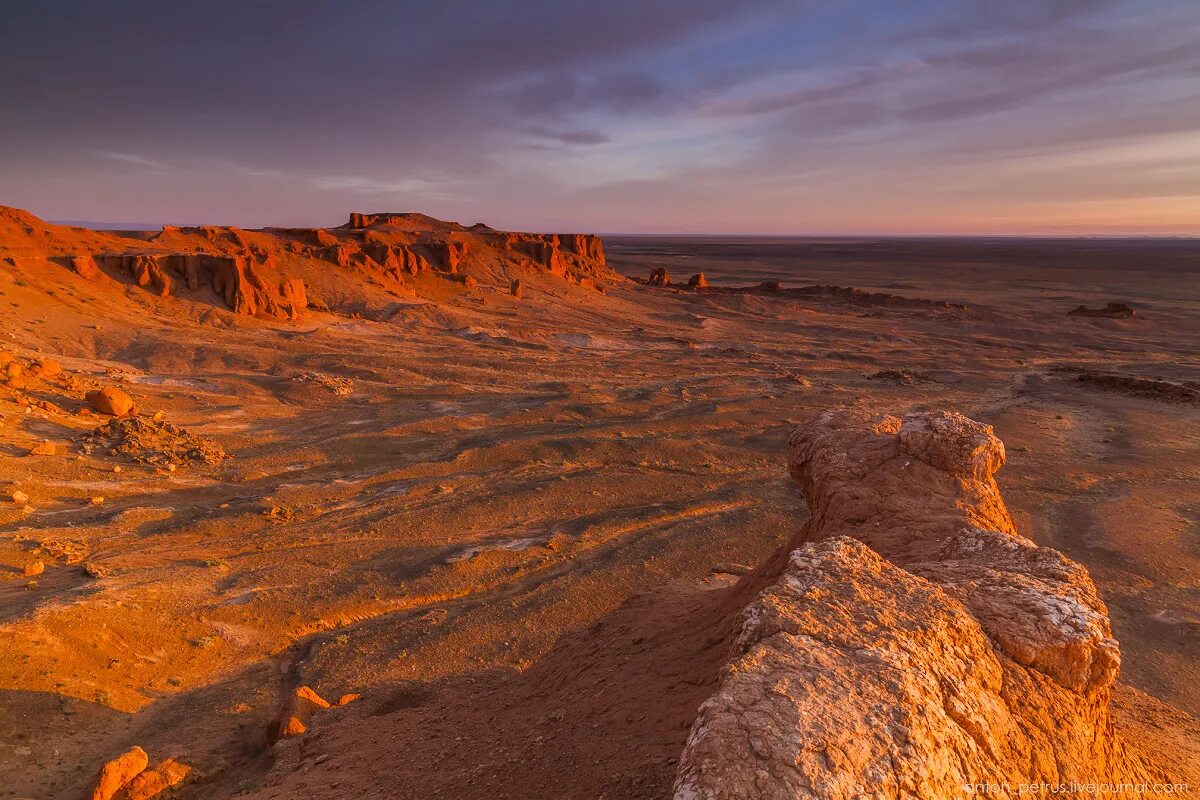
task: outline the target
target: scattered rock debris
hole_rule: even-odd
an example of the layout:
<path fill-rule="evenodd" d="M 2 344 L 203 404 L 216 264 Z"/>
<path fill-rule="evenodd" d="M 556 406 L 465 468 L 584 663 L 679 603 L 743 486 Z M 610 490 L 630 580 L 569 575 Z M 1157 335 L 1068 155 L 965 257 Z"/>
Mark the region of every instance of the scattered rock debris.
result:
<path fill-rule="evenodd" d="M 1079 316 L 1109 318 L 1133 318 L 1137 316 L 1133 308 L 1127 304 L 1109 302 L 1103 308 L 1091 309 L 1082 304 L 1068 312 L 1067 316 Z"/>
<path fill-rule="evenodd" d="M 1151 378 L 1087 369 L 1071 370 L 1077 372 L 1076 382 L 1089 387 L 1162 402 L 1192 403 L 1200 403 L 1200 382 L 1188 381 L 1177 383 L 1158 378 Z"/>
<path fill-rule="evenodd" d="M 324 373 L 313 371 L 309 371 L 292 377 L 292 381 L 314 383 L 327 389 L 337 396 L 349 396 L 353 391 L 353 381 L 347 378 L 332 376 Z"/>
<path fill-rule="evenodd" d="M 209 439 L 191 434 L 186 430 L 160 419 L 149 420 L 139 417 L 125 417 L 111 420 L 81 439 L 81 452 L 89 455 L 98 451 L 128 457 L 138 463 L 168 468 L 189 463 L 220 464 L 229 457 L 219 445 Z"/>
<path fill-rule="evenodd" d="M 870 377 L 877 380 L 888 380 L 904 386 L 911 386 L 920 383 L 936 382 L 935 377 L 925 373 L 902 368 L 900 369 L 884 369 L 873 373 Z"/>

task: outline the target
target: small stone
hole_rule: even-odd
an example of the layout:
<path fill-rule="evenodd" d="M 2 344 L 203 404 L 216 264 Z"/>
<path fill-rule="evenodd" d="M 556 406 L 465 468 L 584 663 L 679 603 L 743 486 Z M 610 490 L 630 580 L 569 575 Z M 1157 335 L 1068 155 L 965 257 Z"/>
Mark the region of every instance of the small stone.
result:
<path fill-rule="evenodd" d="M 11 501 L 16 504 L 26 504 L 29 500 L 29 496 L 21 490 L 14 490 L 10 496 Z"/>
<path fill-rule="evenodd" d="M 56 454 L 56 446 L 52 443 L 47 441 L 36 444 L 29 450 L 28 455 L 33 456 L 52 456 Z"/>
<path fill-rule="evenodd" d="M 100 505 L 105 502 L 105 498 L 102 496 L 92 496 L 89 501 L 91 505 Z"/>
<path fill-rule="evenodd" d="M 25 565 L 23 572 L 23 575 L 28 577 L 42 574 L 45 570 L 45 566 L 43 562 L 39 560 L 35 560 Z"/>

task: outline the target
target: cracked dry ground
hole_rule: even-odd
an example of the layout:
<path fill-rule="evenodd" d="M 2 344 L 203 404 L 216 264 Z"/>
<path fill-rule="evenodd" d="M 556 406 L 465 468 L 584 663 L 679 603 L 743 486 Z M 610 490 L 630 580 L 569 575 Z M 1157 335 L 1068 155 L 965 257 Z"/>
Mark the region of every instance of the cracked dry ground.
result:
<path fill-rule="evenodd" d="M 887 272 L 860 265 L 806 277 L 971 304 L 969 315 L 859 307 L 832 300 L 689 294 L 629 285 L 600 296 L 563 289 L 496 306 L 465 299 L 411 307 L 386 322 L 319 316 L 297 325 L 241 320 L 224 330 L 109 306 L 101 322 L 63 293 L 31 315 L 19 288 L 6 282 L 0 318 L 7 344 L 22 353 L 55 355 L 72 374 L 119 382 L 147 410 L 219 443 L 234 459 L 167 473 L 95 452 L 79 461 L 65 445 L 88 425 L 0 400 L 6 453 L 15 456 L 31 438 L 57 440 L 71 456 L 4 459 L 2 479 L 19 484 L 34 510 L 0 510 L 0 764 L 0 797 L 65 797 L 83 791 L 103 762 L 134 744 L 194 766 L 186 797 L 221 798 L 257 787 L 274 763 L 263 734 L 289 688 L 308 683 L 328 697 L 356 691 L 391 714 L 419 705 L 431 681 L 496 681 L 494 668 L 527 669 L 565 633 L 587 627 L 636 593 L 680 578 L 688 583 L 678 607 L 657 610 L 685 622 L 715 563 L 757 563 L 803 524 L 803 501 L 786 474 L 784 443 L 795 419 L 829 406 L 858 403 L 894 409 L 948 407 L 995 425 L 1011 456 L 999 480 L 1021 530 L 1087 565 L 1108 602 L 1123 650 L 1125 681 L 1194 714 L 1200 710 L 1200 568 L 1200 441 L 1197 406 L 1101 392 L 1078 385 L 1054 367 L 1084 365 L 1189 379 L 1200 344 L 1200 312 L 1176 285 L 1134 284 L 1098 268 L 1084 292 L 1075 273 L 1023 275 L 1015 268 L 982 284 L 974 276 L 906 266 L 912 286 L 889 289 Z M 624 796 L 664 796 L 688 727 L 654 715 L 652 694 L 643 693 L 640 708 L 595 717 L 595 733 L 543 745 L 547 758 L 568 747 L 573 770 L 632 774 Z M 436 732 L 460 796 L 483 796 L 504 758 L 480 759 L 438 719 L 418 716 Z M 599 763 L 632 755 L 587 749 L 648 715 L 663 739 L 646 763 Z M 1135 320 L 1089 320 L 1062 316 L 1073 305 L 1127 297 L 1134 291 L 1158 306 Z M 544 707 L 532 689 L 522 714 L 531 724 L 572 710 Z M 885 369 L 907 369 L 933 378 L 908 386 L 870 377 Z M 34 556 L 47 564 L 32 586 L 19 570 Z M 91 578 L 79 569 L 79 559 L 103 565 L 108 577 Z"/>

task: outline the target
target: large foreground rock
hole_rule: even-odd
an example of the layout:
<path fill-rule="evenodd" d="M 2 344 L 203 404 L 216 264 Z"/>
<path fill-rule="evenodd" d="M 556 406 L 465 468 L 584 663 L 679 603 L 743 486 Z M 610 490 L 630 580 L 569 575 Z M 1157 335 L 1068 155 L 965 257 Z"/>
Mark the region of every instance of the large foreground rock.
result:
<path fill-rule="evenodd" d="M 148 757 L 145 751 L 140 747 L 134 746 L 130 750 L 106 763 L 102 768 L 97 778 L 96 784 L 91 795 L 91 800 L 109 800 L 148 766 Z"/>
<path fill-rule="evenodd" d="M 1124 741 L 1115 730 L 1109 704 L 1120 664 L 1106 609 L 1084 567 L 1017 534 L 992 475 L 1004 464 L 1004 448 L 990 428 L 954 413 L 934 412 L 895 418 L 842 411 L 825 413 L 797 429 L 789 441 L 789 467 L 805 492 L 812 518 L 786 552 L 746 580 L 761 591 L 744 611 L 717 693 L 702 705 L 681 759 L 675 786 L 676 800 L 822 798 L 963 798 L 980 784 L 990 784 L 988 797 L 1019 797 L 1032 784 L 1155 782 L 1170 777 Z"/>

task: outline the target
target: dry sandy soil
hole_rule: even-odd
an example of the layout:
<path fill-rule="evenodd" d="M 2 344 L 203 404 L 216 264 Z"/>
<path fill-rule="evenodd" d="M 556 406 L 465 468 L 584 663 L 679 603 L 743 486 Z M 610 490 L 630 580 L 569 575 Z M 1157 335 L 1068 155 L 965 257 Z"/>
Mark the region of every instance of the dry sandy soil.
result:
<path fill-rule="evenodd" d="M 892 412 L 949 407 L 994 426 L 1010 456 L 998 479 L 1020 531 L 1088 566 L 1109 607 L 1123 653 L 1124 706 L 1151 706 L 1170 729 L 1173 708 L 1200 715 L 1200 396 L 1200 245 L 1192 242 L 644 239 L 606 240 L 610 265 L 639 278 L 664 265 L 678 284 L 702 270 L 714 285 L 829 284 L 938 302 L 920 305 L 864 295 L 699 292 L 610 280 L 605 294 L 537 271 L 522 275 L 524 298 L 485 274 L 476 288 L 429 276 L 383 315 L 312 312 L 296 320 L 253 318 L 120 284 L 96 284 L 55 263 L 0 260 L 0 346 L 27 360 L 53 356 L 80 384 L 122 386 L 139 405 L 229 453 L 222 463 L 149 464 L 76 441 L 104 420 L 79 414 L 82 394 L 53 383 L 0 394 L 0 504 L 0 798 L 84 797 L 102 763 L 135 744 L 193 766 L 182 797 L 666 797 L 696 706 L 711 692 L 722 658 L 703 611 L 733 579 L 713 565 L 758 563 L 795 532 L 807 517 L 801 493 L 787 476 L 784 444 L 794 421 L 831 405 L 863 405 Z M 300 684 L 361 699 L 318 716 L 311 735 L 269 747 L 265 735 L 285 695 Z M 1066 316 L 1073 306 L 1129 302 L 1134 318 Z M 55 456 L 25 456 L 41 440 L 56 444 Z M 601 648 L 592 626 L 625 633 Z"/>

